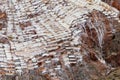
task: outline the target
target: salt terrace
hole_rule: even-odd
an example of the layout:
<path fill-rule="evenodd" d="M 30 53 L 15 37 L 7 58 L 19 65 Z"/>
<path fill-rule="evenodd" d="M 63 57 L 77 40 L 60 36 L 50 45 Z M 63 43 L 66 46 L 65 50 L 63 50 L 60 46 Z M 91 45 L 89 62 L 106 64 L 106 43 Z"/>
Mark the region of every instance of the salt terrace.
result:
<path fill-rule="evenodd" d="M 36 64 L 45 62 L 44 63 L 46 67 L 42 71 L 44 74 L 47 70 L 47 66 L 49 68 L 50 66 L 51 61 L 56 61 L 60 59 L 59 52 L 59 46 L 63 45 L 63 43 L 69 45 L 69 42 L 71 38 L 71 30 L 68 28 L 70 27 L 72 22 L 77 19 L 80 18 L 82 22 L 86 21 L 87 17 L 85 15 L 94 10 L 102 11 L 105 15 L 110 15 L 108 16 L 116 17 L 119 12 L 115 9 L 100 1 L 94 0 L 86 0 L 88 1 L 82 0 L 8 0 L 2 1 L 0 0 L 0 4 L 1 8 L 0 15 L 0 55 L 0 67 L 5 70 L 7 75 L 11 75 L 15 73 L 16 72 L 22 72 L 22 68 L 29 69 L 33 69 L 38 67 L 39 65 Z M 82 59 L 81 58 L 80 54 L 68 54 L 70 55 L 63 54 L 63 59 L 66 63 L 64 64 L 69 64 L 69 61 L 73 61 L 73 63 L 75 63 L 77 59 L 76 58 L 78 55 L 80 61 Z M 53 70 L 49 69 L 49 70 L 49 73 L 50 71 L 52 76 L 56 76 Z M 61 69 L 61 65 L 57 65 L 55 69 Z M 54 58 L 50 58 L 49 56 L 53 56 L 54 54 Z M 68 53 L 71 48 L 68 47 Z M 75 47 L 75 49 L 79 50 L 80 49 Z M 68 57 L 69 58 L 64 58 L 64 57 Z M 42 58 L 45 57 L 47 58 Z"/>

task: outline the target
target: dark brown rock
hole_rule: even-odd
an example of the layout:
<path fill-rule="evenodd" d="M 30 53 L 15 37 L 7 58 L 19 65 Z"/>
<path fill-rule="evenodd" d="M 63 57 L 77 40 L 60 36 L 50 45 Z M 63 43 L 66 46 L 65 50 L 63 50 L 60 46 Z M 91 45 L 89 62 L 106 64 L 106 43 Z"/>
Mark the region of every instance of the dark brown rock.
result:
<path fill-rule="evenodd" d="M 107 62 L 113 66 L 113 67 L 117 67 L 120 66 L 120 51 L 119 53 L 115 55 L 111 55 L 106 58 L 106 62 Z"/>
<path fill-rule="evenodd" d="M 112 2 L 112 6 L 118 9 L 119 11 L 120 9 L 120 0 L 115 0 Z"/>
<path fill-rule="evenodd" d="M 2 22 L 1 24 L 0 22 L 0 30 L 2 30 L 3 26 Z"/>

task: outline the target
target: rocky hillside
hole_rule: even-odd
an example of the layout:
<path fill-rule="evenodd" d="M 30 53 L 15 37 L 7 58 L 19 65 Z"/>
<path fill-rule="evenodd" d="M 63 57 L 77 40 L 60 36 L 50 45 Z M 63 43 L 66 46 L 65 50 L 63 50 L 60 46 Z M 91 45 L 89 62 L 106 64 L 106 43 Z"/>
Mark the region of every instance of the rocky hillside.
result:
<path fill-rule="evenodd" d="M 0 1 L 0 60 L 0 80 L 120 80 L 119 74 L 120 72 L 120 14 L 119 10 L 120 10 L 119 0 L 61 0 L 34 0 L 28 1 L 30 0 L 21 1 L 23 0 L 16 0 L 6 1 Z"/>

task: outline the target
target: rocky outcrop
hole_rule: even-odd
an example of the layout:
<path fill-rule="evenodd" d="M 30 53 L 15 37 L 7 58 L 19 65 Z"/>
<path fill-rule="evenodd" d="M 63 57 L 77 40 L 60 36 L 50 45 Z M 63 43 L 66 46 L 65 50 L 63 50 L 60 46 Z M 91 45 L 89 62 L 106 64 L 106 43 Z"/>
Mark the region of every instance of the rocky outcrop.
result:
<path fill-rule="evenodd" d="M 76 23 L 74 24 L 70 27 L 73 32 L 78 32 L 77 34 L 73 33 L 73 37 L 74 36 L 80 37 L 77 40 L 78 45 L 81 45 L 82 47 L 82 51 L 88 51 L 84 53 L 84 57 L 83 59 L 87 65 L 83 65 L 86 66 L 87 66 L 86 70 L 90 73 L 94 72 L 95 69 L 95 75 L 94 73 L 88 76 L 95 76 L 93 77 L 98 79 L 98 75 L 100 77 L 102 75 L 104 79 L 104 75 L 107 75 L 109 73 L 110 67 L 116 67 L 120 66 L 120 55 L 119 57 L 120 49 L 120 43 L 119 45 L 120 38 L 119 34 L 120 34 L 119 28 L 119 24 L 118 21 L 114 20 L 114 18 L 110 18 L 108 19 L 105 15 L 100 12 L 95 10 L 90 14 L 86 16 L 90 17 L 83 23 L 80 23 L 79 20 L 76 20 Z M 90 71 L 89 67 L 92 66 L 93 66 L 93 71 Z M 112 66 L 109 66 L 108 65 L 108 64 L 111 65 Z M 75 37 L 73 40 L 74 41 Z"/>

